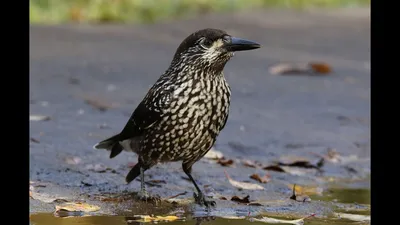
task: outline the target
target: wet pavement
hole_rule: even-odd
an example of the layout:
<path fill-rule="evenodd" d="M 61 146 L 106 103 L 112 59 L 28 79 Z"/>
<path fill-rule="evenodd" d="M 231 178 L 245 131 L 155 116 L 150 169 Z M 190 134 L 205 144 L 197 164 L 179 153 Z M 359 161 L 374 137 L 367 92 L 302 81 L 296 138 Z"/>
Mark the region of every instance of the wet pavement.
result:
<path fill-rule="evenodd" d="M 201 28 L 212 27 L 227 30 L 230 34 L 262 43 L 262 48 L 255 51 L 237 53 L 225 68 L 225 76 L 232 89 L 232 101 L 229 119 L 214 148 L 235 163 L 225 168 L 212 159 L 203 159 L 193 166 L 193 175 L 208 194 L 217 200 L 217 208 L 210 213 L 215 216 L 268 212 L 273 213 L 303 216 L 316 213 L 318 218 L 328 215 L 343 204 L 350 209 L 356 204 L 369 205 L 370 143 L 370 39 L 369 12 L 360 9 L 335 12 L 327 11 L 308 13 L 281 12 L 273 11 L 216 15 L 152 25 L 87 25 L 31 26 L 30 39 L 30 114 L 49 116 L 47 121 L 30 121 L 30 175 L 32 194 L 30 211 L 52 213 L 59 200 L 81 201 L 100 206 L 99 214 L 115 215 L 160 213 L 168 214 L 180 207 L 195 214 L 204 211 L 201 207 L 191 204 L 194 187 L 186 180 L 179 163 L 159 165 L 146 172 L 146 180 L 153 181 L 148 190 L 165 198 L 187 191 L 184 195 L 176 197 L 178 204 L 165 202 L 161 207 L 145 206 L 130 199 L 117 203 L 104 200 L 105 196 L 112 198 L 138 191 L 141 183 L 137 180 L 126 186 L 124 179 L 131 165 L 136 163 L 136 155 L 124 152 L 111 160 L 107 151 L 91 149 L 95 143 L 121 130 L 132 112 L 150 87 L 169 65 L 176 47 L 190 33 Z M 324 76 L 307 76 L 303 75 L 283 76 L 270 74 L 268 68 L 276 62 L 309 62 L 322 61 L 332 66 L 334 73 Z M 318 170 L 290 167 L 284 172 L 268 171 L 261 169 L 286 156 L 305 158 L 313 163 L 319 160 L 321 155 L 327 155 L 328 148 L 333 149 L 342 157 L 341 163 L 325 160 L 322 174 Z M 290 199 L 293 183 L 302 186 L 319 187 L 323 190 L 322 197 L 310 195 L 312 202 L 300 202 Z M 233 180 L 258 183 L 248 177 L 252 174 L 269 175 L 271 179 L 266 183 L 259 183 L 264 190 L 241 190 L 231 185 L 225 175 L 225 170 Z M 241 197 L 250 195 L 250 200 L 259 202 L 261 206 L 250 206 L 228 200 L 234 195 Z M 243 165 L 243 160 L 256 160 L 265 166 L 254 168 Z M 334 195 L 339 190 L 356 190 L 354 195 Z M 118 220 L 123 217 L 116 217 L 109 220 Z M 55 222 L 39 224 L 59 224 Z"/>

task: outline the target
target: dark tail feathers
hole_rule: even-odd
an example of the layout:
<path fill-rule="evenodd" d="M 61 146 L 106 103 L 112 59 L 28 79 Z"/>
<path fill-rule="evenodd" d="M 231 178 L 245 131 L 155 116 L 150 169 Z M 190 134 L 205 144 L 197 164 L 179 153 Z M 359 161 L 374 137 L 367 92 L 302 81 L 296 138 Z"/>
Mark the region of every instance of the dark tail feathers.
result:
<path fill-rule="evenodd" d="M 135 179 L 140 175 L 140 170 L 142 167 L 143 171 L 143 172 L 151 168 L 154 164 L 144 164 L 139 160 L 137 164 L 130 170 L 125 179 L 127 183 L 129 183 L 133 181 Z"/>
<path fill-rule="evenodd" d="M 119 134 L 116 135 L 111 137 L 107 139 L 100 142 L 93 146 L 94 149 L 102 149 L 111 150 L 110 157 L 111 158 L 115 157 L 117 155 L 122 152 L 123 148 L 120 144 L 119 142 L 120 140 Z"/>

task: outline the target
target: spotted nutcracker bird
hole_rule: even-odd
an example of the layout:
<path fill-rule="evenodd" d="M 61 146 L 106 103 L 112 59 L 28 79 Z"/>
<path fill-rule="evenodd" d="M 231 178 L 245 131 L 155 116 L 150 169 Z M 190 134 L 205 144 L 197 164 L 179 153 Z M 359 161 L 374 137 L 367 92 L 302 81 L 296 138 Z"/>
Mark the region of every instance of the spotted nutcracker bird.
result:
<path fill-rule="evenodd" d="M 214 201 L 206 200 L 202 192 L 196 183 L 191 174 L 193 164 L 202 158 L 211 148 L 220 132 L 224 127 L 228 118 L 231 92 L 229 86 L 224 77 L 223 70 L 227 62 L 234 56 L 234 52 L 260 48 L 258 43 L 230 36 L 225 31 L 217 29 L 203 29 L 189 35 L 178 47 L 169 67 L 150 89 L 145 97 L 137 107 L 120 133 L 96 144 L 94 149 L 106 149 L 111 151 L 110 158 L 117 156 L 122 150 L 134 152 L 138 155 L 138 162 L 130 171 L 126 177 L 126 182 L 130 182 L 140 175 L 141 179 L 141 189 L 138 195 L 142 200 L 150 197 L 145 190 L 144 179 L 144 172 L 159 163 L 178 161 L 182 161 L 182 168 L 197 190 L 197 194 L 194 194 L 196 203 L 207 206 L 215 205 Z"/>

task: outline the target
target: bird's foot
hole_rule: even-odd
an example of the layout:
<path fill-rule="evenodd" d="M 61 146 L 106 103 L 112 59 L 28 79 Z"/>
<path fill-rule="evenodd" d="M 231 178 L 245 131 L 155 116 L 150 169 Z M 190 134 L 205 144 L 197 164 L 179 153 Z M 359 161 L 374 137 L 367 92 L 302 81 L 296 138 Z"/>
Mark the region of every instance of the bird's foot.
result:
<path fill-rule="evenodd" d="M 153 202 L 157 203 L 161 201 L 161 197 L 158 195 L 153 195 L 153 196 L 149 194 L 146 190 L 142 190 L 137 193 L 136 198 L 141 201 L 150 202 L 154 203 Z"/>
<path fill-rule="evenodd" d="M 211 206 L 216 206 L 216 202 L 211 200 L 207 200 L 204 195 L 204 194 L 200 192 L 199 194 L 194 193 L 195 202 L 200 205 L 203 206 L 203 205 L 207 207 L 208 209 Z"/>

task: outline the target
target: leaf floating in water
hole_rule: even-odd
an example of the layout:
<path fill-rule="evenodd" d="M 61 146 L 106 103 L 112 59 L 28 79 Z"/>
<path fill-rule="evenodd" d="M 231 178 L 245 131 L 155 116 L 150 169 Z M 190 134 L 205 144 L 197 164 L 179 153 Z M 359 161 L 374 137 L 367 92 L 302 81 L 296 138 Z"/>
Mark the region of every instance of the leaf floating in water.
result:
<path fill-rule="evenodd" d="M 169 222 L 178 220 L 182 219 L 184 219 L 176 216 L 159 216 L 141 215 L 137 215 L 127 221 L 128 223 L 133 222 L 143 222 L 141 223 L 148 222 Z"/>
<path fill-rule="evenodd" d="M 266 174 L 265 176 L 261 177 L 257 174 L 252 174 L 250 177 L 250 178 L 255 180 L 261 183 L 266 183 L 270 181 L 270 175 Z"/>
<path fill-rule="evenodd" d="M 101 208 L 97 206 L 79 202 L 75 203 L 71 202 L 67 202 L 61 205 L 56 205 L 55 207 L 55 211 L 54 215 L 58 217 L 64 217 L 77 216 L 81 216 L 86 212 L 94 212 L 99 210 Z"/>
<path fill-rule="evenodd" d="M 50 116 L 38 115 L 30 115 L 29 119 L 31 120 L 29 121 L 47 121 L 51 120 L 51 117 Z"/>
<path fill-rule="evenodd" d="M 224 169 L 224 172 L 227 178 L 231 185 L 240 189 L 253 190 L 264 190 L 264 187 L 260 185 L 252 183 L 244 182 L 242 182 L 236 181 L 230 178 L 230 177 Z"/>
<path fill-rule="evenodd" d="M 217 163 L 221 165 L 222 166 L 230 166 L 235 162 L 231 159 L 227 160 L 229 159 L 219 158 L 221 159 L 218 159 Z"/>
<path fill-rule="evenodd" d="M 289 220 L 277 219 L 269 217 L 263 217 L 260 219 L 254 218 L 250 218 L 251 221 L 264 222 L 264 223 L 279 224 L 287 224 L 302 225 L 304 224 L 304 220 L 315 216 L 315 214 L 312 214 L 312 215 L 299 219 L 293 220 Z"/>

